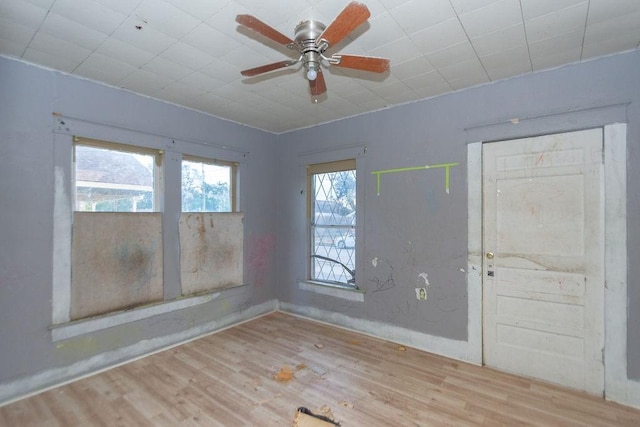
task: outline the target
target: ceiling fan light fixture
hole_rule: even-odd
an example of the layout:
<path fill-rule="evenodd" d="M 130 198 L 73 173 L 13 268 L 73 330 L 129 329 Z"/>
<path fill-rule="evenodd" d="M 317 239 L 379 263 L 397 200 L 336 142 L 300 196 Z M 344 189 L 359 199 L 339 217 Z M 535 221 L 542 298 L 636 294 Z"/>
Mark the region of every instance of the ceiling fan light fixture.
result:
<path fill-rule="evenodd" d="M 312 81 L 316 79 L 317 77 L 317 72 L 314 67 L 309 67 L 308 72 L 307 70 L 306 76 L 309 81 Z"/>

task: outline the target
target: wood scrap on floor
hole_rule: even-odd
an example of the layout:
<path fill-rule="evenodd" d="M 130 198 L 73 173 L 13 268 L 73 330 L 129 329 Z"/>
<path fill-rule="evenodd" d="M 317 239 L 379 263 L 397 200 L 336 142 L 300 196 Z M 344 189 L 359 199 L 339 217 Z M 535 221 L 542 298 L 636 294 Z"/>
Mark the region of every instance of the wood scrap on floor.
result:
<path fill-rule="evenodd" d="M 301 407 L 297 409 L 292 425 L 292 427 L 328 427 L 339 426 L 340 424 L 334 421 L 330 418 L 324 415 L 315 414 L 305 407 Z"/>

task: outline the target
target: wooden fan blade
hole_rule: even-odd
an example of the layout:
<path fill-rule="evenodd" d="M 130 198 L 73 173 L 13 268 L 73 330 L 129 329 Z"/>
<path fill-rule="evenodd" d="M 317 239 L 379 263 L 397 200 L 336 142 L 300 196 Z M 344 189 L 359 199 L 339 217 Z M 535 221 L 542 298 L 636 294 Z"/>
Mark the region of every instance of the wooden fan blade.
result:
<path fill-rule="evenodd" d="M 361 70 L 379 73 L 385 72 L 389 69 L 390 63 L 388 59 L 368 56 L 346 55 L 334 55 L 330 58 L 333 60 L 337 60 L 339 62 L 331 62 L 331 64 L 336 66 Z"/>
<path fill-rule="evenodd" d="M 335 45 L 343 39 L 356 28 L 363 23 L 369 18 L 370 13 L 365 4 L 353 1 L 347 5 L 331 24 L 329 24 L 317 40 L 318 45 L 323 40 L 327 42 L 329 46 Z"/>
<path fill-rule="evenodd" d="M 283 45 L 294 44 L 293 40 L 281 33 L 252 15 L 237 15 L 236 22 L 276 42 Z"/>
<path fill-rule="evenodd" d="M 282 61 L 253 68 L 241 71 L 242 76 L 255 76 L 261 74 L 278 69 L 287 67 L 295 64 L 299 61 L 291 60 Z"/>
<path fill-rule="evenodd" d="M 322 94 L 326 92 L 327 88 L 326 87 L 326 83 L 321 69 L 317 70 L 317 75 L 316 79 L 309 81 L 312 96 L 317 96 Z"/>

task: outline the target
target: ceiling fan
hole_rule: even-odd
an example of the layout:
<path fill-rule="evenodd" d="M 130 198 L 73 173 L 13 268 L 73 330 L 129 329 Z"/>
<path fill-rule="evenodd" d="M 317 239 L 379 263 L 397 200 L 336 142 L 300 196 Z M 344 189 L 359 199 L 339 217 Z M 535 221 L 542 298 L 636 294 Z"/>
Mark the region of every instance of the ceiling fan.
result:
<path fill-rule="evenodd" d="M 370 13 L 365 4 L 353 1 L 347 5 L 328 27 L 320 22 L 311 20 L 303 21 L 295 27 L 295 40 L 291 39 L 267 24 L 250 15 L 240 15 L 236 16 L 236 22 L 290 49 L 298 51 L 300 55 L 297 60 L 285 60 L 241 71 L 242 76 L 254 76 L 293 65 L 302 62 L 310 86 L 311 94 L 315 96 L 325 93 L 327 89 L 322 70 L 323 61 L 327 64 L 335 66 L 380 73 L 387 71 L 389 67 L 389 59 L 367 56 L 334 54 L 330 56 L 325 56 L 326 50 L 338 43 L 369 18 Z"/>

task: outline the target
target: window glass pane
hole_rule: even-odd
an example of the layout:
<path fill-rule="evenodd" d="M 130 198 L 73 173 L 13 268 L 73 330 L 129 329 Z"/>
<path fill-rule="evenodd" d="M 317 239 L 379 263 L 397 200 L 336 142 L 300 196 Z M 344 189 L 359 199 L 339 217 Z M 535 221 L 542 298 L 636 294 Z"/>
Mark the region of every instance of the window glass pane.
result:
<path fill-rule="evenodd" d="M 311 174 L 312 184 L 312 208 L 313 212 L 311 253 L 312 258 L 311 279 L 341 284 L 355 287 L 355 256 L 356 178 L 355 169 L 346 171 Z"/>
<path fill-rule="evenodd" d="M 75 145 L 75 154 L 76 210 L 81 211 L 141 212 L 151 212 L 155 209 L 153 205 L 154 195 L 154 156 L 149 154 L 141 154 L 133 152 L 99 148 L 91 146 Z"/>
<path fill-rule="evenodd" d="M 232 196 L 231 192 L 232 166 L 228 165 L 219 165 L 203 162 L 183 160 L 182 165 L 182 212 L 232 212 Z"/>

